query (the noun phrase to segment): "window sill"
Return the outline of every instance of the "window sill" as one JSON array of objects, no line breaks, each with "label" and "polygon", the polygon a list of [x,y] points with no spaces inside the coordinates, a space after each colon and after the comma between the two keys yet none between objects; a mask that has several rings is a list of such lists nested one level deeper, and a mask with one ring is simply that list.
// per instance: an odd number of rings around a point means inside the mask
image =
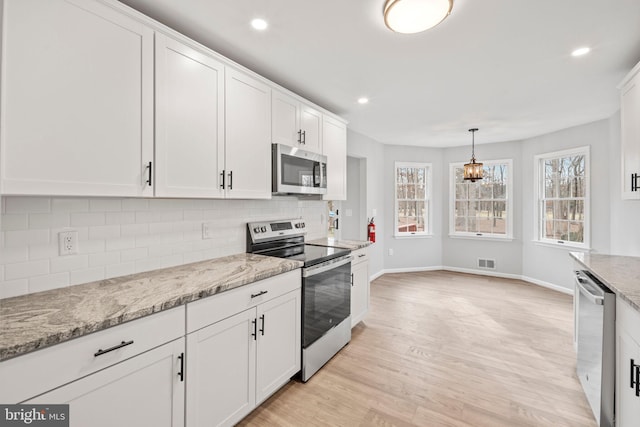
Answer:
[{"label": "window sill", "polygon": [[560,249],[566,249],[572,251],[591,252],[592,248],[585,246],[580,246],[574,245],[567,243],[555,243],[546,241],[536,240],[531,240],[535,245],[540,246],[553,248]]},{"label": "window sill", "polygon": [[454,239],[482,240],[493,241],[511,242],[515,239],[511,236],[505,236],[479,235],[481,236],[471,234],[467,235],[457,234],[449,234],[448,237]]},{"label": "window sill", "polygon": [[426,238],[428,239],[433,238],[434,234],[425,233],[422,233],[418,234],[394,234],[393,238],[398,239],[415,239]]}]

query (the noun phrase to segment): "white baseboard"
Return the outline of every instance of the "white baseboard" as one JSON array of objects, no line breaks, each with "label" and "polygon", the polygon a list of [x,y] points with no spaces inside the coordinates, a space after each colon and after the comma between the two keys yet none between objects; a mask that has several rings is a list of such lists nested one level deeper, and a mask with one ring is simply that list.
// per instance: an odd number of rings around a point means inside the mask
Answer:
[{"label": "white baseboard", "polygon": [[380,277],[385,274],[394,273],[419,272],[428,271],[436,271],[440,270],[479,275],[520,280],[539,286],[543,287],[565,294],[570,295],[574,294],[573,289],[566,288],[555,284],[526,276],[522,275],[492,271],[479,270],[447,266],[432,266],[428,267],[397,268],[393,269],[384,269],[376,273],[370,277],[370,282]]}]

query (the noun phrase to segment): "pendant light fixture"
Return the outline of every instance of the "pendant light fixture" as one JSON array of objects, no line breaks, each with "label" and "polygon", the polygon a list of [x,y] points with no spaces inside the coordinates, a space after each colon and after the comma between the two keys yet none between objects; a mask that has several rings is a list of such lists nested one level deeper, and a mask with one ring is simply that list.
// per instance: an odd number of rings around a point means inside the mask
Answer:
[{"label": "pendant light fixture", "polygon": [[446,18],[451,12],[453,5],[453,0],[387,0],[384,7],[384,17],[385,25],[394,32],[409,34],[421,32],[436,26]]},{"label": "pendant light fixture", "polygon": [[472,182],[483,179],[483,163],[477,163],[475,158],[474,141],[474,136],[476,131],[478,131],[478,128],[473,128],[468,131],[472,133],[472,155],[470,163],[464,164],[464,180],[469,180]]}]

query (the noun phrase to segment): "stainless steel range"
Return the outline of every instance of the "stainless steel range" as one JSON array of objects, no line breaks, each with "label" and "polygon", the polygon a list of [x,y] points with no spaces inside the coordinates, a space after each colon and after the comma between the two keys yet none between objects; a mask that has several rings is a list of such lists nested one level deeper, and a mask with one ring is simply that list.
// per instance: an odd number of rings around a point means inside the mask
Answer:
[{"label": "stainless steel range", "polygon": [[304,238],[306,225],[301,219],[247,223],[247,252],[283,258],[297,259],[303,262],[302,277],[302,378],[305,382],[351,340],[350,302],[351,284],[351,259],[350,250],[346,249],[305,244]]}]

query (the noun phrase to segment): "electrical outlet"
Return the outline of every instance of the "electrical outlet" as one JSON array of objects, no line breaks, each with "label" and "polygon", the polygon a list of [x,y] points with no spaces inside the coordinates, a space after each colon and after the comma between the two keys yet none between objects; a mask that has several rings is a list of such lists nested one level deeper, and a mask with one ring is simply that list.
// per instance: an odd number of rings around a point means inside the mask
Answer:
[{"label": "electrical outlet", "polygon": [[211,224],[207,223],[203,223],[202,226],[202,238],[205,239],[212,239],[213,237],[212,227]]},{"label": "electrical outlet", "polygon": [[64,232],[59,232],[59,255],[63,256],[66,255],[72,255],[78,253],[78,231],[68,231]]},{"label": "electrical outlet", "polygon": [[389,250],[388,248],[388,252],[389,256],[393,256],[394,254],[394,249],[390,248]]}]

